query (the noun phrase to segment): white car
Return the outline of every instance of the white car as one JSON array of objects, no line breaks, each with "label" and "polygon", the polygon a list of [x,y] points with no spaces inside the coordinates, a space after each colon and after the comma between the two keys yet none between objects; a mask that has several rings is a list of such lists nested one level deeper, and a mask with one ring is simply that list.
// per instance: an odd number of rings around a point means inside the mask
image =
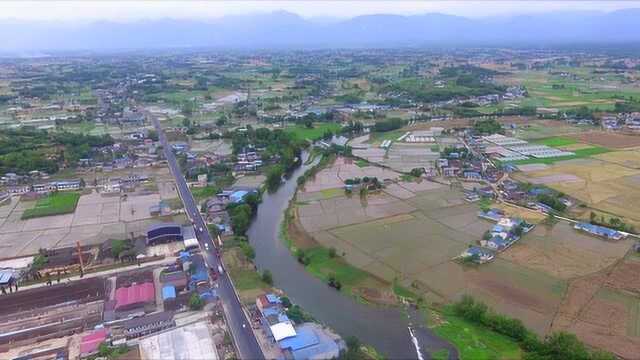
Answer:
[{"label": "white car", "polygon": [[203,232],[203,228],[201,227],[200,226],[198,230],[200,231],[198,232]]},{"label": "white car", "polygon": [[209,249],[209,247],[208,243],[205,243],[205,248],[208,252]]}]

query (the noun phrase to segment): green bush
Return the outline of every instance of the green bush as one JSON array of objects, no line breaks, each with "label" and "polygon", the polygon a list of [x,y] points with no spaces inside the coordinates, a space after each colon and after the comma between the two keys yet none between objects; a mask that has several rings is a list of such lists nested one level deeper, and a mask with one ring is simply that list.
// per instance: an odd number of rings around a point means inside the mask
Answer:
[{"label": "green bush", "polygon": [[204,302],[197,293],[193,293],[190,298],[188,303],[191,310],[201,310],[204,306]]}]

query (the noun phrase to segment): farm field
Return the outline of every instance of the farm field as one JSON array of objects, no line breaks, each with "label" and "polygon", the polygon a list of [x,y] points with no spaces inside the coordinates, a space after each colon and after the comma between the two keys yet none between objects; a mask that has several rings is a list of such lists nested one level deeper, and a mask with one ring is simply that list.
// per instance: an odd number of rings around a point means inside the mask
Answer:
[{"label": "farm field", "polygon": [[[622,217],[635,226],[640,226],[640,170],[624,166],[611,161],[605,161],[595,158],[587,158],[556,162],[541,170],[515,174],[514,178],[521,181],[536,183],[539,179],[544,179],[545,185],[564,193],[583,202],[590,208]],[[601,154],[597,156],[616,160],[618,151],[605,154]],[[585,209],[585,216],[589,216],[587,209]],[[574,180],[566,181],[569,176]],[[554,176],[557,180],[553,181]]]},{"label": "farm field", "polygon": [[572,282],[553,322],[554,331],[563,330],[573,332],[589,345],[604,349],[624,358],[636,358],[640,345],[640,284],[637,279],[637,272],[640,268],[638,260],[627,258],[614,265],[609,269],[576,279]]},{"label": "farm field", "polygon": [[613,243],[604,241],[598,238],[577,232],[568,223],[559,223],[551,228],[542,225],[537,227],[520,241],[507,251],[501,253],[500,257],[509,261],[531,269],[536,270],[561,279],[569,279],[586,275],[606,268],[623,258],[632,245],[633,240],[625,240]]},{"label": "farm field", "polygon": [[[476,243],[493,223],[477,218],[477,205],[464,202],[461,192],[433,182],[413,182],[397,181],[389,184],[379,193],[371,193],[365,198],[344,195],[338,175],[346,161],[342,159],[320,172],[325,174],[310,180],[298,194],[294,218],[297,225],[293,240],[324,260],[308,270],[322,278],[342,267],[326,257],[327,249],[334,248],[341,261],[357,269],[352,293],[388,293],[384,286],[440,304],[454,301],[464,294],[470,294],[502,314],[521,319],[527,327],[542,336],[553,330],[564,329],[577,334],[582,340],[622,355],[638,348],[640,325],[640,283],[634,275],[640,270],[640,258],[624,259],[634,241],[628,240],[613,243],[575,231],[569,224],[559,223],[552,227],[540,224],[511,248],[499,254],[495,261],[479,266],[465,265],[452,260],[468,246]],[[577,198],[581,192],[584,199],[600,206],[612,201],[611,196],[634,196],[636,190],[620,187],[630,185],[636,177],[640,178],[640,170],[591,157],[532,167],[525,172],[516,174],[531,181],[537,180]],[[518,358],[517,346],[488,342],[466,325],[451,319],[447,326],[434,328],[453,340],[465,358]],[[545,218],[537,213],[498,204],[510,215],[523,217],[534,224]],[[559,147],[574,146],[581,144],[572,138],[552,137],[540,141]],[[610,314],[610,319],[630,318],[620,326],[590,320],[598,318],[605,319],[603,314]],[[612,151],[596,156],[611,157],[620,151]],[[595,337],[602,331],[609,331],[610,337]],[[614,350],[613,345],[622,343],[625,338],[628,344]],[[370,168],[347,164],[362,171]]]},{"label": "farm field", "polygon": [[[519,101],[521,106],[529,106],[555,108],[568,108],[580,106],[586,106],[590,108],[605,111],[612,110],[617,100],[631,96],[636,96],[640,93],[640,89],[626,85],[616,79],[601,80],[587,68],[558,68],[556,75],[546,71],[525,71],[515,72],[501,79],[504,83],[525,85],[530,96]],[[567,76],[560,75],[560,70]],[[597,79],[597,83],[593,82]]]},{"label": "farm field", "polygon": [[23,212],[21,217],[23,220],[46,216],[66,214],[74,212],[80,196],[79,192],[57,192],[49,195],[36,201],[35,207],[27,209]]},{"label": "farm field", "polygon": [[151,224],[161,221],[169,221],[180,222],[184,221],[184,215],[179,215],[156,218],[151,215],[149,208],[163,200],[177,197],[174,189],[163,183],[158,190],[149,194],[147,189],[137,193],[129,193],[127,198],[123,199],[118,196],[104,196],[95,192],[79,196],[74,211],[69,213],[23,219],[23,213],[33,208],[34,204],[13,198],[10,204],[0,208],[0,249],[2,249],[2,257],[12,257],[36,254],[39,249],[74,246],[78,240],[83,245],[97,245],[109,239],[124,239],[132,233],[136,236],[143,235]]},{"label": "farm field", "polygon": [[[539,270],[501,259],[479,267],[470,267],[459,264],[451,260],[470,245],[474,244],[492,224],[477,217],[478,206],[464,202],[461,193],[442,185],[427,181],[417,182],[401,182],[390,184],[380,194],[370,194],[365,200],[359,197],[335,196],[328,199],[319,191],[311,192],[307,189],[299,193],[296,208],[296,221],[311,240],[325,248],[334,248],[347,263],[389,284],[397,284],[431,301],[441,302],[454,300],[466,292],[483,300],[501,312],[523,319],[527,325],[540,334],[544,334],[550,326],[554,311],[560,303],[566,287],[566,281]],[[531,284],[528,288],[522,290],[521,283]]]},{"label": "farm field", "polygon": [[564,138],[572,137],[585,132],[593,131],[596,127],[583,125],[578,126],[569,124],[563,121],[553,120],[546,120],[528,119],[502,119],[500,122],[504,124],[509,124],[514,123],[518,126],[513,132],[516,137],[532,141],[536,141],[540,139],[551,138],[560,136]]},{"label": "farm field", "polygon": [[615,149],[620,149],[636,147],[640,146],[640,136],[629,135],[599,131],[591,131],[573,135],[571,136],[581,142]]},{"label": "farm field", "polygon": [[[396,179],[401,175],[394,171],[374,166],[366,166],[362,167],[357,165],[352,159],[338,157],[331,166],[320,171],[309,181],[304,186],[304,193],[310,193],[328,189],[343,188],[345,179],[362,178],[366,176],[371,177],[376,177],[381,181],[385,179]],[[304,200],[304,195],[302,195],[301,200]]]}]

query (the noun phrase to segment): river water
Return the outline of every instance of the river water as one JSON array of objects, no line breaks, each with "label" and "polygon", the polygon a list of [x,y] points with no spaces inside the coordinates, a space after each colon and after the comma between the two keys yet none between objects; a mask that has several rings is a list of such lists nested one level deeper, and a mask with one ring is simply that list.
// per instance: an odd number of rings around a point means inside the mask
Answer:
[{"label": "river water", "polygon": [[411,331],[417,340],[425,358],[430,358],[428,352],[443,348],[448,348],[451,360],[457,358],[457,351],[447,342],[437,337],[427,328],[420,325],[425,323],[415,311],[403,311],[399,308],[371,306],[359,303],[353,299],[340,293],[306,272],[304,268],[291,254],[279,237],[280,227],[284,217],[284,212],[296,191],[296,179],[312,165],[304,165],[293,172],[292,176],[274,193],[265,193],[255,218],[247,233],[250,241],[256,252],[255,263],[260,270],[268,269],[272,272],[275,286],[285,291],[290,299],[321,322],[326,324],[344,336],[354,335],[358,337],[361,341],[374,347],[386,357],[392,359],[419,359],[415,343],[409,331],[409,324],[413,323]]}]

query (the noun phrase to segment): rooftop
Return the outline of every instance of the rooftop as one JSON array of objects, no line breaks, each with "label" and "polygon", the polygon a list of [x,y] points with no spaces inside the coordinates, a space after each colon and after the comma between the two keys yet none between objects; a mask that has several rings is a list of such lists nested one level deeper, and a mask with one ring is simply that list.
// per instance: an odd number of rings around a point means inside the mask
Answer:
[{"label": "rooftop", "polygon": [[141,304],[153,301],[155,298],[155,291],[153,283],[147,282],[148,283],[137,284],[133,284],[132,286],[120,288],[116,289],[115,297],[116,301],[116,305],[115,308],[116,310],[127,306],[137,304]]}]

